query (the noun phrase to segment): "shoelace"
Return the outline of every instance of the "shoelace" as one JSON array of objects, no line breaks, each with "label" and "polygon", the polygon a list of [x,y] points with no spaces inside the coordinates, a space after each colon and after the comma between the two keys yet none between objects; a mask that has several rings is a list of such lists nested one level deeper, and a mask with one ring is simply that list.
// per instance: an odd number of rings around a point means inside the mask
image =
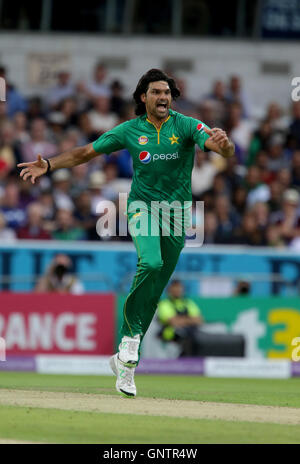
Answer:
[{"label": "shoelace", "polygon": [[136,354],[136,351],[138,347],[139,342],[137,341],[138,342],[133,341],[129,341],[131,342],[128,342],[128,350],[129,354],[134,355]]},{"label": "shoelace", "polygon": [[125,374],[121,376],[122,383],[127,384],[125,385],[132,386],[134,383],[134,373],[135,369],[133,368],[129,368],[125,366],[121,368],[123,372]]},{"label": "shoelace", "polygon": [[123,349],[127,350],[130,355],[135,355],[139,344],[139,341],[126,341],[121,343],[121,349]]}]

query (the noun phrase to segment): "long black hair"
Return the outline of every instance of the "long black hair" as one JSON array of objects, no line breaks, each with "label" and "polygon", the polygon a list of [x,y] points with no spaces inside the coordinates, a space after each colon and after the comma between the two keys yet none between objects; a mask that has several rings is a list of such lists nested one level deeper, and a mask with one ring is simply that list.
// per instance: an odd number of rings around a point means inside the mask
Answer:
[{"label": "long black hair", "polygon": [[159,81],[166,81],[170,88],[172,98],[175,99],[180,96],[180,92],[176,85],[175,80],[167,75],[162,71],[158,69],[151,69],[142,76],[137,85],[135,92],[133,93],[133,97],[136,104],[135,113],[137,115],[143,115],[146,111],[145,103],[142,102],[140,98],[142,94],[147,92],[149,83]]}]

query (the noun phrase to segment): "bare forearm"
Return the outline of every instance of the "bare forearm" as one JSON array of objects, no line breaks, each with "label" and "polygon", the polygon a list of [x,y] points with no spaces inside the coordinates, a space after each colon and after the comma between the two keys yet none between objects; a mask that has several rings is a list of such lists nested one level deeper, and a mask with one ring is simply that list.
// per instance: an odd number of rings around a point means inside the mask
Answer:
[{"label": "bare forearm", "polygon": [[234,143],[230,140],[229,139],[229,143],[228,147],[224,148],[220,148],[219,154],[220,153],[223,157],[227,158],[233,156],[235,152],[235,147]]},{"label": "bare forearm", "polygon": [[234,144],[228,137],[225,131],[219,128],[215,128],[211,129],[205,128],[205,132],[210,136],[205,142],[205,146],[207,149],[215,152],[226,158],[233,156],[235,152],[235,148]]},{"label": "bare forearm", "polygon": [[48,161],[50,161],[51,171],[62,168],[70,168],[74,166],[88,162],[89,160],[98,155],[93,148],[91,143],[82,147],[78,147],[53,157]]},{"label": "bare forearm", "polygon": [[225,148],[221,147],[218,143],[219,142],[214,142],[209,139],[208,139],[206,144],[205,144],[208,149],[217,153],[226,158],[230,157],[234,155],[235,149],[234,143],[230,140],[229,141],[228,146]]}]

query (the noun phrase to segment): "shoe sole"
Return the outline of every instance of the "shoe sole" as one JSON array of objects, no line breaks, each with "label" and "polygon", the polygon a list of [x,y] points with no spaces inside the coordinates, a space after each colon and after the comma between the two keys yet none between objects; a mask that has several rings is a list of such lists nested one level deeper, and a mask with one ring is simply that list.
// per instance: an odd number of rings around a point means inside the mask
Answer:
[{"label": "shoe sole", "polygon": [[[109,363],[113,373],[117,378],[117,369],[115,360],[117,356],[117,354],[114,354],[110,359]],[[134,397],[137,396],[132,393],[127,392],[119,388],[116,380],[116,390],[123,396],[127,398],[136,398]]]}]

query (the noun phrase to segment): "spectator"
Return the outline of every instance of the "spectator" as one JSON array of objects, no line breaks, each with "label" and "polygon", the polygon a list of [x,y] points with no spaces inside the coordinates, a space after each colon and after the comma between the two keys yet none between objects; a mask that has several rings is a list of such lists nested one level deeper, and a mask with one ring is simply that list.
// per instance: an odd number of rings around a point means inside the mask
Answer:
[{"label": "spectator", "polygon": [[40,119],[34,119],[31,124],[31,128],[30,132],[31,140],[23,144],[22,145],[22,156],[23,162],[27,162],[36,160],[38,154],[42,153],[44,158],[50,157],[56,153],[57,149],[56,145],[52,144],[47,140],[46,131],[46,120],[38,118]]},{"label": "spectator", "polygon": [[228,99],[226,95],[226,88],[225,83],[221,80],[216,80],[213,84],[211,93],[208,95],[208,99],[213,101],[215,102],[216,116],[217,120],[222,121],[224,121]]},{"label": "spectator", "polygon": [[198,331],[203,323],[203,319],[199,307],[190,299],[184,296],[184,290],[181,282],[177,280],[173,280],[168,288],[168,297],[160,301],[158,305],[158,319],[162,326],[159,336],[165,342],[173,341],[180,344],[182,351],[180,356],[197,356],[198,346]]},{"label": "spectator", "polygon": [[52,233],[52,238],[56,240],[84,240],[86,237],[85,233],[82,227],[76,225],[76,222],[72,212],[67,209],[58,209],[55,216],[56,224],[56,229]]},{"label": "spectator", "polygon": [[250,144],[252,131],[252,127],[250,123],[246,120],[242,118],[242,105],[238,102],[234,102],[229,105],[227,119],[225,123],[225,129],[227,130],[235,144],[238,149],[239,161],[240,164],[244,164],[246,160],[248,151]]},{"label": "spectator", "polygon": [[63,70],[57,73],[57,84],[52,88],[51,88],[46,96],[46,100],[48,105],[51,109],[58,109],[58,105],[65,99],[70,97],[74,97],[76,93],[75,87],[71,80],[71,74],[68,70]]},{"label": "spectator", "polygon": [[45,119],[44,100],[39,96],[34,96],[29,99],[28,106],[28,111],[26,112],[28,120],[30,123],[34,120],[37,119]]},{"label": "spectator", "polygon": [[55,111],[48,114],[47,119],[49,130],[49,138],[52,143],[57,144],[61,143],[65,136],[65,117],[62,113],[58,111]]},{"label": "spectator", "polygon": [[107,76],[107,72],[106,68],[104,64],[100,62],[101,63],[97,63],[94,69],[94,75],[92,80],[86,84],[81,82],[78,86],[78,90],[84,94],[90,101],[100,96],[110,98],[111,92],[106,80]]},{"label": "spectator", "polygon": [[110,107],[109,98],[105,96],[97,96],[94,101],[94,108],[88,113],[91,123],[92,128],[100,134],[105,132],[113,128],[118,122],[116,114],[110,112]]},{"label": "spectator", "polygon": [[285,190],[291,187],[291,183],[292,181],[291,177],[291,173],[290,169],[286,168],[282,168],[277,174],[277,179],[280,184],[281,185],[283,190]]},{"label": "spectator", "polygon": [[46,189],[40,192],[39,201],[40,205],[41,203],[43,214],[43,226],[47,232],[48,231],[51,234],[55,227],[55,206],[52,191]]},{"label": "spectator", "polygon": [[270,213],[276,212],[280,210],[281,206],[281,201],[284,188],[281,183],[277,180],[274,180],[270,185],[270,197],[267,203],[269,207]]},{"label": "spectator", "polygon": [[14,124],[14,140],[19,143],[22,144],[29,141],[30,137],[28,132],[27,127],[28,122],[26,113],[22,112],[17,112],[14,116],[13,120]]},{"label": "spectator", "polygon": [[263,236],[265,236],[267,228],[269,224],[270,217],[268,204],[263,202],[256,202],[252,207],[250,211],[253,212],[254,218],[255,218],[258,230],[262,232]]},{"label": "spectator", "polygon": [[84,112],[79,116],[78,120],[79,128],[81,132],[82,139],[81,144],[84,145],[88,143],[91,143],[98,138],[99,135],[97,131],[93,128],[91,120],[88,113]]},{"label": "spectator", "polygon": [[99,211],[97,209],[98,206],[101,201],[105,201],[107,199],[103,196],[102,192],[103,186],[104,186],[106,181],[104,173],[101,171],[96,171],[92,173],[91,174],[89,178],[89,183],[88,187],[91,195],[91,210],[92,214],[97,215]]},{"label": "spectator", "polygon": [[241,185],[236,188],[236,189],[233,194],[232,201],[233,206],[238,214],[241,216],[243,216],[245,212],[247,205],[247,191],[245,187]]},{"label": "spectator", "polygon": [[285,132],[288,126],[287,118],[284,117],[282,109],[277,102],[272,102],[267,106],[266,120],[270,125],[273,131],[276,131]]},{"label": "spectator", "polygon": [[1,127],[0,132],[0,159],[4,161],[9,171],[14,171],[17,163],[21,162],[21,157],[20,148],[18,144],[16,143],[15,138],[14,125],[10,121],[6,121]]},{"label": "spectator", "polygon": [[257,246],[263,246],[267,243],[264,235],[262,231],[258,229],[258,225],[254,215],[252,211],[247,211],[244,215],[242,219],[241,224],[233,233],[229,243],[242,245]]},{"label": "spectator", "polygon": [[17,239],[16,234],[14,230],[6,226],[6,220],[4,215],[0,212],[0,243],[8,243],[13,241]]},{"label": "spectator", "polygon": [[75,201],[76,208],[74,214],[74,216],[77,221],[78,225],[84,229],[87,240],[100,240],[96,230],[96,224],[98,219],[97,215],[92,214],[91,207],[91,195],[89,191],[82,191],[77,197]]},{"label": "spectator", "polygon": [[26,214],[23,208],[20,207],[20,191],[18,185],[10,182],[6,186],[4,190],[4,194],[0,210],[5,218],[7,226],[12,229],[16,230],[23,225],[26,219]]},{"label": "spectator", "polygon": [[186,95],[186,84],[184,79],[180,79],[176,79],[178,89],[179,87],[180,93],[180,97],[175,101],[174,106],[175,111],[177,111],[181,113],[189,116],[193,116],[196,111],[196,107],[193,101],[189,100]]},{"label": "spectator", "polygon": [[227,94],[227,98],[229,102],[235,103],[239,104],[242,111],[242,114],[243,118],[248,118],[250,113],[250,109],[249,102],[248,98],[243,88],[242,87],[242,82],[240,76],[234,75],[233,74],[230,78],[228,91]]},{"label": "spectator", "polygon": [[284,149],[284,139],[282,135],[278,133],[274,133],[271,137],[268,143],[267,154],[269,159],[268,164],[268,170],[272,172],[278,172],[288,166],[288,161],[285,156]]},{"label": "spectator", "polygon": [[276,225],[269,225],[269,226],[266,231],[266,244],[269,246],[276,248],[284,248],[285,246],[285,242],[281,236],[281,235],[280,231]]},{"label": "spectator", "polygon": [[209,211],[205,213],[204,218],[204,244],[212,244],[217,243],[217,234],[218,222],[216,214],[212,211]]},{"label": "spectator", "polygon": [[242,185],[243,180],[243,176],[240,174],[238,165],[237,160],[235,157],[231,157],[227,159],[227,160],[225,168],[222,172],[224,176],[227,189],[226,189],[232,198],[233,194],[240,185]]},{"label": "spectator", "polygon": [[292,108],[292,121],[289,130],[289,136],[291,140],[293,148],[296,149],[300,149],[300,101],[298,101],[293,103]]},{"label": "spectator", "polygon": [[124,88],[121,82],[117,80],[113,81],[110,87],[111,91],[110,104],[110,112],[118,115],[119,116],[121,115],[125,105],[125,98],[124,100],[123,94]]},{"label": "spectator", "polygon": [[27,209],[27,221],[24,226],[20,227],[17,231],[18,238],[22,239],[43,240],[47,240],[52,239],[50,235],[43,227],[43,208],[41,204],[37,202],[34,202],[29,205]]},{"label": "spectator", "polygon": [[0,64],[0,77],[6,79],[6,92],[7,110],[7,114],[11,119],[18,111],[26,111],[27,107],[27,103],[25,99],[9,81],[7,81],[7,75],[6,68]]},{"label": "spectator", "polygon": [[281,210],[272,214],[270,220],[273,225],[276,225],[278,230],[280,234],[280,238],[283,239],[286,244],[290,243],[292,239],[300,236],[300,211],[299,213],[300,195],[295,189],[289,189],[284,192],[283,197],[282,206]]},{"label": "spectator", "polygon": [[133,173],[133,163],[132,158],[128,150],[127,149],[123,149],[117,153],[115,160],[118,167],[119,177],[122,178],[130,178],[131,180]]},{"label": "spectator", "polygon": [[105,176],[105,185],[103,186],[102,193],[105,198],[109,200],[116,201],[120,193],[125,193],[129,194],[131,186],[131,179],[121,178],[118,177],[118,166],[116,162],[110,161],[105,164],[103,168]]},{"label": "spectator", "polygon": [[71,171],[71,191],[70,191],[72,198],[78,196],[82,191],[86,191],[88,187],[88,174],[89,168],[88,164],[84,164],[78,165],[72,168]]},{"label": "spectator", "polygon": [[256,163],[258,153],[262,150],[267,150],[272,132],[272,130],[270,122],[265,120],[261,123],[259,127],[253,134],[250,143],[247,161],[246,163],[248,167]]},{"label": "spectator", "polygon": [[202,151],[197,147],[195,157],[195,162],[194,167],[192,173],[192,192],[193,196],[196,200],[199,199],[202,193],[208,190],[212,187],[217,170],[216,166],[209,160],[208,154]]},{"label": "spectator", "polygon": [[67,129],[72,128],[77,126],[78,118],[78,111],[77,104],[75,98],[69,97],[61,101],[60,105],[59,106],[59,111],[62,116],[64,123],[64,128]]},{"label": "spectator", "polygon": [[291,180],[290,185],[294,187],[299,189],[300,187],[300,150],[296,150],[293,154],[291,166]]},{"label": "spectator", "polygon": [[218,172],[215,176],[213,180],[213,183],[212,188],[206,191],[212,195],[213,199],[218,195],[222,194],[227,195],[231,194],[230,193],[227,186],[225,177],[223,173],[222,172]]},{"label": "spectator", "polygon": [[84,293],[84,288],[81,282],[72,271],[72,261],[68,256],[63,254],[59,254],[54,258],[46,272],[45,275],[40,278],[37,283],[34,290],[37,293],[42,293],[46,292],[53,293],[60,293],[64,294],[68,293],[78,295]]},{"label": "spectator", "polygon": [[258,202],[265,202],[269,200],[270,196],[270,190],[267,185],[262,183],[262,174],[259,168],[254,165],[249,168],[245,178],[244,184],[248,191],[247,204],[250,206]]},{"label": "spectator", "polygon": [[227,243],[229,242],[234,230],[237,226],[239,222],[239,218],[235,212],[231,210],[230,202],[227,196],[223,194],[224,195],[218,195],[215,200],[215,208],[214,208],[216,215],[218,223],[216,235],[217,237],[217,243]]},{"label": "spectator", "polygon": [[71,172],[67,169],[61,169],[54,172],[52,176],[53,186],[53,196],[56,208],[59,209],[67,209],[73,212],[74,204],[72,199],[70,196],[71,180]]},{"label": "spectator", "polygon": [[249,295],[251,291],[251,286],[249,282],[245,281],[238,281],[236,287],[234,294],[237,296],[240,296]]},{"label": "spectator", "polygon": [[201,120],[206,122],[206,124],[210,127],[221,127],[223,124],[223,120],[221,120],[220,111],[218,110],[218,106],[216,102],[212,100],[206,99],[205,99],[200,103],[199,110],[199,115],[200,116],[196,115],[196,118],[201,119]]}]

